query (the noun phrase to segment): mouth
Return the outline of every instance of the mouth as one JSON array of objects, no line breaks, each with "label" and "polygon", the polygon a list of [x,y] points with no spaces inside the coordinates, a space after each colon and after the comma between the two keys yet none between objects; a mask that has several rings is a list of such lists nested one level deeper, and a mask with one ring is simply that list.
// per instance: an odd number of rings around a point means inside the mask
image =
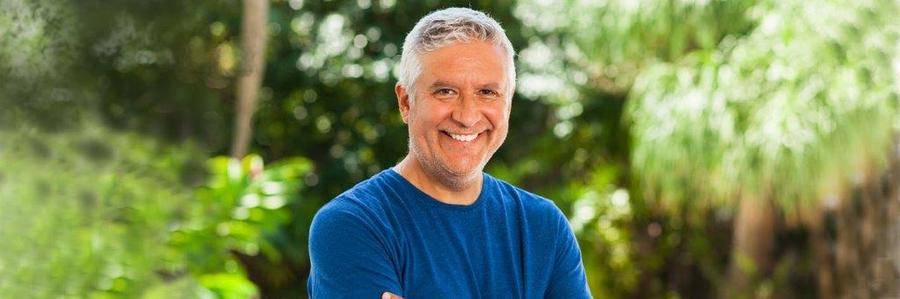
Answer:
[{"label": "mouth", "polygon": [[452,133],[445,131],[441,131],[441,133],[457,141],[462,142],[471,142],[474,140],[483,133],[474,133],[464,134]]}]

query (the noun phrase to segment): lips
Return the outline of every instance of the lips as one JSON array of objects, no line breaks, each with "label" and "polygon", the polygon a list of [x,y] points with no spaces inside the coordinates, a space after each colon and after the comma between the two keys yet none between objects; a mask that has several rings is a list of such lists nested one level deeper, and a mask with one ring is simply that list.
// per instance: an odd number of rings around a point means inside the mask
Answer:
[{"label": "lips", "polygon": [[465,134],[460,134],[452,133],[444,131],[440,131],[443,133],[448,136],[457,141],[464,142],[470,142],[477,138],[480,134],[481,133]]},{"label": "lips", "polygon": [[451,137],[456,140],[464,142],[468,142],[474,140],[478,135],[476,134],[466,135],[450,134]]}]

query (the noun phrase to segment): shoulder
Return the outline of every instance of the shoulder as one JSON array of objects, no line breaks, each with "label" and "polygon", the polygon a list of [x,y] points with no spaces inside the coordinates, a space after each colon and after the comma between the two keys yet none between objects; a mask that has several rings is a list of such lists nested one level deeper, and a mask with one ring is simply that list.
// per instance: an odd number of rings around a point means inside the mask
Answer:
[{"label": "shoulder", "polygon": [[555,202],[543,196],[536,194],[497,178],[487,175],[486,178],[495,184],[504,201],[511,201],[521,207],[527,218],[545,223],[543,224],[551,224],[558,225],[560,221],[566,221],[566,218]]},{"label": "shoulder", "polygon": [[500,191],[503,203],[515,205],[520,212],[518,222],[521,226],[522,232],[530,241],[526,245],[540,263],[547,264],[557,264],[563,252],[567,252],[573,249],[577,250],[577,242],[566,217],[559,207],[551,200],[498,179],[492,178]]},{"label": "shoulder", "polygon": [[396,275],[399,248],[393,230],[394,225],[385,213],[391,200],[384,197],[385,192],[378,181],[380,174],[358,184],[333,199],[317,211],[310,226],[308,248],[310,271],[307,287],[309,297],[326,297],[359,298],[380,293],[387,290],[401,290]]},{"label": "shoulder", "polygon": [[311,225],[311,239],[316,231],[327,230],[372,229],[385,224],[384,218],[391,206],[391,199],[388,195],[391,182],[385,178],[386,172],[382,172],[358,184],[332,199],[316,212]]}]

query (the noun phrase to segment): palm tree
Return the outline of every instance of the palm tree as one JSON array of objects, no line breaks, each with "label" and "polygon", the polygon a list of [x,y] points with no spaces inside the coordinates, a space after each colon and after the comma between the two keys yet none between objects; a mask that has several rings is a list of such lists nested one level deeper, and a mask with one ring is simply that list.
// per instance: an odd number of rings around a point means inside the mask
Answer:
[{"label": "palm tree", "polygon": [[[736,290],[742,290],[758,276],[769,271],[776,209],[801,217],[817,211],[844,204],[822,199],[846,199],[855,181],[874,181],[883,169],[898,117],[898,83],[896,71],[887,66],[896,63],[899,28],[891,19],[900,9],[895,1],[866,3],[763,3],[772,10],[760,19],[760,25],[748,35],[719,45],[715,50],[694,52],[677,62],[657,65],[641,73],[631,91],[628,113],[633,135],[633,166],[647,190],[664,201],[737,205],[730,276]],[[814,213],[805,221],[821,228],[821,216]],[[820,290],[830,290],[828,279],[820,278]]]},{"label": "palm tree", "polygon": [[[770,271],[777,215],[781,213],[810,227],[812,248],[827,246],[822,213],[842,210],[856,185],[874,186],[885,166],[885,156],[899,122],[900,66],[898,59],[898,23],[891,19],[900,11],[897,1],[837,1],[825,3],[762,1],[620,1],[572,2],[567,6],[545,1],[525,2],[518,9],[519,18],[549,38],[522,51],[524,79],[540,74],[546,83],[559,76],[570,84],[544,91],[551,101],[565,107],[569,102],[589,100],[572,96],[572,90],[585,87],[628,96],[625,116],[632,136],[630,161],[634,178],[645,197],[668,207],[730,207],[736,210],[729,277],[736,293],[747,293],[758,278]],[[836,263],[827,263],[826,250],[814,250],[820,265],[820,297],[834,294],[832,269],[854,259],[837,257]],[[566,63],[556,66],[537,55],[543,47],[560,54]],[[848,232],[839,234],[839,248],[855,246]],[[586,73],[589,79],[578,82],[579,73]],[[531,91],[522,83],[524,94]]]}]

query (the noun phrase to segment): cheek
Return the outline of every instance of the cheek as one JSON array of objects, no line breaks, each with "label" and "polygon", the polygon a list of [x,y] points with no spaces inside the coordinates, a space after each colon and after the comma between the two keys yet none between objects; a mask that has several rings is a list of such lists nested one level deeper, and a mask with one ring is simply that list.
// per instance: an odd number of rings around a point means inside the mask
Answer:
[{"label": "cheek", "polygon": [[432,110],[428,112],[427,117],[428,121],[434,126],[436,127],[440,124],[447,121],[452,119],[452,109],[447,108],[438,106],[434,106]]},{"label": "cheek", "polygon": [[415,108],[417,110],[411,111],[409,127],[411,131],[420,135],[425,135],[430,134],[430,131],[435,131],[444,120],[448,118],[450,110],[438,105],[423,105]]},{"label": "cheek", "polygon": [[508,127],[508,123],[510,112],[509,105],[498,105],[498,107],[493,107],[485,112],[485,116],[491,123],[496,129],[504,129]]}]

